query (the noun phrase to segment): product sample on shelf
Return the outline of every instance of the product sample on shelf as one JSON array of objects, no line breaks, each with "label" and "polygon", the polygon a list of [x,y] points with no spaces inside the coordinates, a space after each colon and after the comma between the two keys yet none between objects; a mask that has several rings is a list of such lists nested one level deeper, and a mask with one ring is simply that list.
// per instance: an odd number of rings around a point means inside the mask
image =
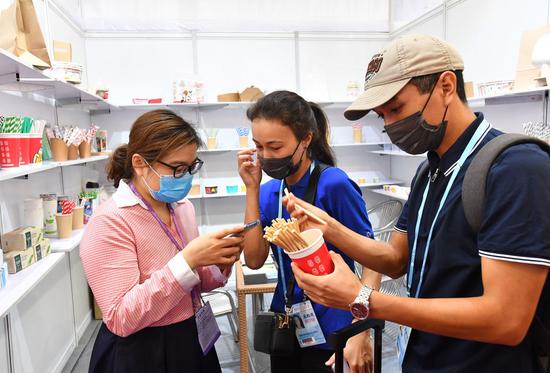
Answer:
[{"label": "product sample on shelf", "polygon": [[43,235],[41,227],[32,226],[28,227],[19,228],[10,232],[3,234],[1,238],[2,242],[2,249],[4,252],[4,254],[14,251],[20,251],[28,249],[41,242],[43,238]]},{"label": "product sample on shelf", "polygon": [[[42,229],[38,227],[22,227],[1,236],[2,242],[3,259],[8,273],[12,274],[19,272],[45,257],[51,253],[51,245],[48,239],[43,238]],[[2,276],[6,275],[2,272]]]},{"label": "product sample on shelf", "polygon": [[23,165],[42,163],[42,134],[47,121],[37,120],[27,116],[0,116],[0,167],[5,168],[12,168]]}]

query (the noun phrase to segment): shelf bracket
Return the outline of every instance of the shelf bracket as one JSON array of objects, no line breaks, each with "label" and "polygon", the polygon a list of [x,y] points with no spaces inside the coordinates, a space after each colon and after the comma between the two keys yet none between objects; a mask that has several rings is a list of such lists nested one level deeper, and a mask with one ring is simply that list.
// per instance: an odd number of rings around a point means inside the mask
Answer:
[{"label": "shelf bracket", "polygon": [[107,109],[100,109],[90,110],[90,115],[102,115],[109,114],[111,113],[111,109],[109,108]]},{"label": "shelf bracket", "polygon": [[79,97],[76,97],[72,98],[68,98],[60,99],[56,99],[55,102],[56,107],[62,107],[68,105],[80,104],[82,103],[82,99]]}]

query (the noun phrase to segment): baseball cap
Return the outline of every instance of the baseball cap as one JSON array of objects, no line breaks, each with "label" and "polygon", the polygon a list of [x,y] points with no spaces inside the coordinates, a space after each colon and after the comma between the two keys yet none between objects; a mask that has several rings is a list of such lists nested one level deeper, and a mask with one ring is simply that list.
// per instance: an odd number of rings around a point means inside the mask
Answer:
[{"label": "baseball cap", "polygon": [[348,120],[357,120],[366,115],[368,111],[385,103],[392,98],[414,77],[432,74],[445,71],[464,70],[464,62],[456,49],[446,42],[433,36],[413,34],[397,38],[373,56],[368,66],[365,78],[364,93],[358,98],[345,110],[344,115]]}]

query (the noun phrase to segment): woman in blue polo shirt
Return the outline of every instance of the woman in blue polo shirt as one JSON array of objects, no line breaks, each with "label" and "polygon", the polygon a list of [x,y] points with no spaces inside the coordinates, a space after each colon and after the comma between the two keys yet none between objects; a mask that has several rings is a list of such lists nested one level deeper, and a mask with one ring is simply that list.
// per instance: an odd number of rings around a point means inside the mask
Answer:
[{"label": "woman in blue polo shirt", "polygon": [[[282,190],[287,187],[294,195],[304,198],[311,175],[322,163],[327,166],[320,174],[314,204],[327,212],[349,228],[362,235],[372,238],[372,230],[360,189],[342,170],[336,167],[333,153],[327,141],[328,123],[325,115],[318,105],[306,101],[296,93],[285,91],[278,91],[265,96],[248,110],[247,115],[252,124],[252,135],[257,148],[241,151],[238,156],[239,172],[247,188],[245,219],[246,223],[260,218],[263,227],[270,225],[272,220],[280,217],[288,219],[290,214],[281,206]],[[289,356],[271,356],[271,369],[272,373],[285,372],[333,372],[326,364],[333,353],[329,344],[324,342],[332,332],[352,323],[351,312],[331,308],[311,303],[320,327],[316,340],[322,343],[311,346],[304,342],[301,348],[296,338],[294,352]],[[289,257],[279,248],[272,246],[272,253],[279,266],[278,281],[271,306],[272,311],[285,313],[285,294],[292,294],[292,305],[304,302],[305,296],[302,290],[294,283],[293,292],[286,293],[286,289],[293,284],[293,280]],[[268,257],[270,245],[263,238],[263,230],[259,226],[246,233],[244,243],[244,253],[247,266],[259,269]],[[361,336],[347,344],[345,356],[353,372],[365,372],[364,355],[368,353],[365,335]],[[354,251],[342,252],[328,242],[328,248],[341,254],[350,268],[354,269]],[[362,279],[375,286],[379,279],[375,273],[366,270]],[[273,179],[261,185],[262,170]]]}]

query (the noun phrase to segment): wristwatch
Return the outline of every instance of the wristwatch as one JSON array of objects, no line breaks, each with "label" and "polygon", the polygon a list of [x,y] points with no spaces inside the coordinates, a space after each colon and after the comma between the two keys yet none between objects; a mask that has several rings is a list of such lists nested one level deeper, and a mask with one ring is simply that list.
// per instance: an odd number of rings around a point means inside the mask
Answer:
[{"label": "wristwatch", "polygon": [[369,300],[373,289],[367,285],[363,285],[359,293],[354,302],[350,304],[350,310],[354,318],[359,320],[363,320],[367,318],[369,314]]}]

